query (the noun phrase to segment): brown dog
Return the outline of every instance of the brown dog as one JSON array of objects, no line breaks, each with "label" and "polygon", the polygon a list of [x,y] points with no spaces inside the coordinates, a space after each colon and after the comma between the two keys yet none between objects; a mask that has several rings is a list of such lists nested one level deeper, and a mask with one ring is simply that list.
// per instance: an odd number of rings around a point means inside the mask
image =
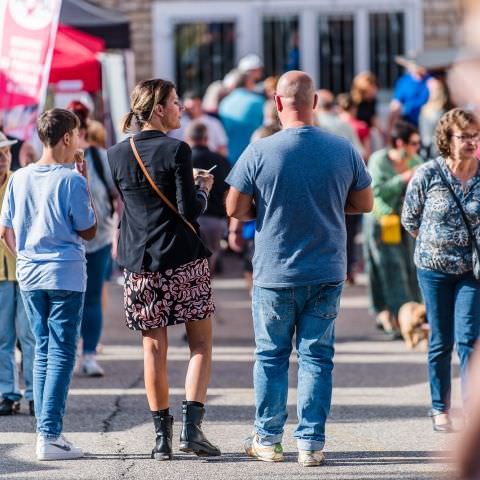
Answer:
[{"label": "brown dog", "polygon": [[421,344],[421,350],[426,351],[428,347],[428,335],[429,329],[426,317],[426,310],[424,305],[413,301],[404,304],[400,309],[398,315],[398,320],[402,336],[408,349],[414,349],[417,345]]}]

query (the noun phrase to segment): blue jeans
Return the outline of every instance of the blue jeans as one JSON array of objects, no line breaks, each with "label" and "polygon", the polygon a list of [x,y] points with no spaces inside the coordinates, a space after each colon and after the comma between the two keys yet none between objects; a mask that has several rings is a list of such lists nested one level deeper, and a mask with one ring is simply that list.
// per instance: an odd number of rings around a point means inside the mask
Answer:
[{"label": "blue jeans", "polygon": [[480,333],[480,284],[473,277],[471,272],[461,275],[448,274],[437,271],[417,269],[417,274],[421,290],[425,301],[428,321],[430,325],[430,333],[428,359],[429,378],[432,402],[432,410],[439,412],[446,412],[450,409],[451,397],[451,357],[455,343],[460,361],[463,397],[466,397],[466,378],[468,362]]},{"label": "blue jeans", "polygon": [[62,290],[36,290],[32,291],[22,291],[25,307],[36,342],[34,367],[33,371],[35,412],[37,423],[37,432],[47,438],[57,438],[62,432],[63,422],[66,400],[74,366],[83,307],[84,293]]},{"label": "blue jeans", "polygon": [[343,282],[332,284],[321,284],[312,286],[272,289],[254,286],[252,307],[256,347],[255,355],[254,378],[256,411],[255,430],[259,437],[261,444],[270,445],[281,442],[287,415],[288,373],[293,336],[296,332],[296,349],[299,362],[298,367],[297,406],[298,425],[294,434],[299,450],[321,450],[325,442],[325,424],[330,410],[332,390],[332,378],[334,347],[334,323],[337,316]]},{"label": "blue jeans", "polygon": [[0,281],[0,394],[5,398],[15,401],[20,400],[22,396],[19,389],[17,368],[15,358],[16,341],[19,340],[22,351],[23,375],[25,383],[25,397],[28,401],[33,400],[33,365],[35,342],[24,307],[17,282],[11,281]]},{"label": "blue jeans", "polygon": [[102,290],[106,277],[111,255],[111,244],[95,252],[86,254],[87,266],[87,281],[81,330],[81,335],[83,339],[83,354],[89,354],[95,353],[101,336],[103,320],[102,309]]}]

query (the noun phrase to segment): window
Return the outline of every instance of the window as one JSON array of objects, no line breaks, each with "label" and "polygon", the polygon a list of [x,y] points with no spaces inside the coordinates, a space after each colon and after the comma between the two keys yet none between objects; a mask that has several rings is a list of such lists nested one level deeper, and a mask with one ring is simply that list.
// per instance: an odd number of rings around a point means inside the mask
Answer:
[{"label": "window", "polygon": [[336,94],[349,90],[354,74],[354,20],[352,15],[343,15],[339,16],[320,16],[319,33],[320,81],[321,88],[329,89]]},{"label": "window", "polygon": [[392,88],[396,79],[402,74],[402,68],[394,62],[396,56],[404,54],[405,48],[405,17],[403,13],[372,13],[369,18],[370,36],[370,53],[371,71],[376,75],[381,88]]},{"label": "window", "polygon": [[159,77],[176,79],[181,93],[190,88],[205,89],[210,82],[223,77],[244,56],[251,53],[258,54],[264,61],[266,75],[278,75],[290,68],[299,66],[313,77],[316,85],[331,89],[336,93],[348,90],[353,76],[360,71],[371,70],[376,74],[382,89],[388,90],[402,71],[396,64],[394,57],[412,51],[420,51],[423,47],[423,22],[424,0],[287,0],[266,1],[254,0],[151,0],[153,37],[160,40],[153,43],[154,74]]},{"label": "window", "polygon": [[234,49],[235,33],[235,26],[234,22],[222,23],[200,23],[176,24],[174,32],[175,44],[175,62],[176,84],[180,95],[189,90],[198,90],[202,93],[212,82],[223,78],[225,74],[235,66],[235,53]]},{"label": "window", "polygon": [[265,73],[267,76],[274,75],[280,75],[286,71],[300,68],[299,36],[298,29],[298,17],[264,17],[263,24],[263,56],[265,67]]}]

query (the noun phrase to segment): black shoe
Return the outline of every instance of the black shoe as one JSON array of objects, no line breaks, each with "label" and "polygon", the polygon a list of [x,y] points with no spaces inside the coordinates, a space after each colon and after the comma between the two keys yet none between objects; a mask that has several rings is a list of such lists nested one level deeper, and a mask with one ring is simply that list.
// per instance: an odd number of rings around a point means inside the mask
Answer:
[{"label": "black shoe", "polygon": [[221,454],[219,448],[210,443],[202,431],[201,426],[205,411],[204,407],[199,404],[190,404],[185,401],[182,404],[182,419],[183,423],[180,438],[180,450],[189,453],[193,452],[198,456],[220,456]]},{"label": "black shoe", "polygon": [[153,415],[156,437],[156,445],[152,451],[151,458],[158,460],[170,460],[172,457],[172,448],[173,426],[173,416],[169,415],[162,416],[160,415]]},{"label": "black shoe", "polygon": [[15,401],[5,398],[4,397],[0,403],[0,414],[1,416],[12,415],[18,413],[20,409],[20,403],[19,401]]},{"label": "black shoe", "polygon": [[31,400],[27,403],[29,403],[29,412],[30,416],[36,417],[35,416],[34,402],[35,401]]}]

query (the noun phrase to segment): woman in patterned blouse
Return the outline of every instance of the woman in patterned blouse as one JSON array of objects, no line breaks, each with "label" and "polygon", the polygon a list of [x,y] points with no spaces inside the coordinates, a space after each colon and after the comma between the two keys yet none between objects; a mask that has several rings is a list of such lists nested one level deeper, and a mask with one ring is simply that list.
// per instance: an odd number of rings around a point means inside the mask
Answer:
[{"label": "woman in patterned blouse", "polygon": [[451,381],[451,356],[455,344],[459,355],[461,368],[462,388],[465,397],[465,380],[467,364],[480,330],[480,283],[475,280],[472,271],[472,241],[455,200],[439,173],[439,167],[460,201],[478,241],[480,237],[480,178],[479,163],[476,153],[479,143],[479,123],[472,112],[457,108],[449,111],[441,119],[436,130],[437,146],[441,156],[425,164],[418,169],[407,190],[402,216],[402,222],[406,230],[417,238],[414,259],[420,286],[426,303],[427,315],[431,330],[428,358],[429,376],[432,405],[430,413],[435,431],[452,432],[452,425],[449,417]]}]

